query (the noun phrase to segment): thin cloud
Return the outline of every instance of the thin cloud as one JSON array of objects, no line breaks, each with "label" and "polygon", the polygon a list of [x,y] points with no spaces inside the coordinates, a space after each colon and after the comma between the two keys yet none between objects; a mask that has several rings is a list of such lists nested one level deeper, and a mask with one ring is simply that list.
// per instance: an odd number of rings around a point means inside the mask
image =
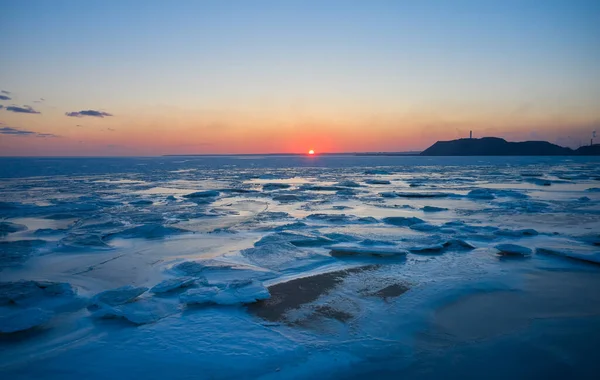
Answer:
[{"label": "thin cloud", "polygon": [[35,132],[23,130],[16,129],[11,127],[4,127],[0,128],[0,134],[11,135],[30,135],[35,134]]},{"label": "thin cloud", "polygon": [[1,109],[5,106],[2,105],[0,105],[0,109]]},{"label": "thin cloud", "polygon": [[6,107],[6,110],[9,111],[17,113],[39,114],[42,112],[40,112],[35,110],[31,107],[26,105],[22,107],[16,106],[10,106]]},{"label": "thin cloud", "polygon": [[41,103],[45,101],[45,99],[43,98],[41,98],[37,100],[32,101],[35,103]]},{"label": "thin cloud", "polygon": [[91,110],[84,110],[80,111],[74,112],[69,112],[65,113],[66,116],[73,117],[85,117],[83,116],[97,117],[101,118],[113,116],[112,114],[103,111]]},{"label": "thin cloud", "polygon": [[0,95],[0,100],[10,100],[13,99],[8,96],[4,95]]},{"label": "thin cloud", "polygon": [[0,134],[6,135],[21,136],[33,136],[43,138],[56,138],[61,136],[49,133],[41,133],[25,130],[18,129],[10,127],[0,127]]},{"label": "thin cloud", "polygon": [[9,95],[12,93],[10,92],[5,90],[1,90],[0,93],[4,94]]},{"label": "thin cloud", "polygon": [[37,137],[46,138],[56,138],[61,136],[49,133],[37,133],[36,135]]}]

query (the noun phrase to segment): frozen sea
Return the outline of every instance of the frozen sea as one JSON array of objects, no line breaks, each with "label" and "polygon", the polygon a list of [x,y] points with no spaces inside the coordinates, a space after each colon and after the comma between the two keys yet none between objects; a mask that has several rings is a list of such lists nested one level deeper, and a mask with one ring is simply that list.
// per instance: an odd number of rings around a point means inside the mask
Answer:
[{"label": "frozen sea", "polygon": [[221,156],[130,158],[0,158],[0,376],[4,379],[285,379],[594,378],[600,371],[600,174],[600,157],[492,157],[340,156]]}]

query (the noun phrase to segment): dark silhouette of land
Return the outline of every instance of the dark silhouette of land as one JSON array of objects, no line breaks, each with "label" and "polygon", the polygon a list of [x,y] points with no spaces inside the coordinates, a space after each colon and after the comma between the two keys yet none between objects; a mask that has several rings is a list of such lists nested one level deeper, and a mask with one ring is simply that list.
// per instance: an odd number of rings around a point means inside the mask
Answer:
[{"label": "dark silhouette of land", "polygon": [[[509,142],[501,138],[493,137],[484,137],[482,138],[465,138],[447,141],[439,141],[422,152],[358,152],[336,153],[319,152],[315,156],[438,156],[595,156],[600,155],[600,144],[586,145],[575,150],[544,141]],[[264,153],[262,154],[178,154],[165,156],[306,156],[306,153]]]},{"label": "dark silhouette of land", "polygon": [[481,139],[470,138],[466,138],[448,141],[438,141],[419,155],[425,156],[562,156],[585,155],[600,155],[600,144],[580,147],[576,150],[560,146],[544,141],[508,142],[502,138],[490,137],[479,138]]}]

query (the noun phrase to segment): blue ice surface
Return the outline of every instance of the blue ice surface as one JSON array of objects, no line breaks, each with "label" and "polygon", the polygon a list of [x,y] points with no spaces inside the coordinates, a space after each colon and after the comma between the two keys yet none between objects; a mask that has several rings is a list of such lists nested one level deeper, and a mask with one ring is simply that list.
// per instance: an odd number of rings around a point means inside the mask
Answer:
[{"label": "blue ice surface", "polygon": [[[17,327],[28,330],[0,335],[0,374],[12,379],[137,378],[156,379],[311,378],[490,378],[591,377],[600,370],[593,344],[600,339],[600,269],[592,260],[578,261],[542,252],[568,252],[571,257],[596,258],[600,249],[600,194],[586,190],[599,187],[600,157],[538,157],[292,156],[252,155],[109,158],[0,158],[0,218],[6,227],[0,239],[0,316],[31,315],[36,307],[50,317]],[[372,266],[368,271],[351,274],[314,300],[288,310],[284,318],[273,322],[251,312],[252,297],[234,298],[250,285],[266,297],[263,288],[295,279],[362,266]],[[401,258],[364,255],[332,257],[329,252],[337,245],[387,252],[406,252]],[[122,305],[97,306],[95,300],[105,291],[130,289],[140,289]],[[201,294],[204,288],[236,302],[186,303],[184,294]],[[537,253],[520,259],[498,255],[495,245],[517,244]],[[381,192],[449,193],[451,198],[383,198]],[[360,184],[349,192],[310,190],[330,188],[348,180]],[[530,172],[553,185],[542,187],[526,180]],[[407,287],[401,295],[376,295],[385,288]],[[219,191],[203,200],[185,198],[189,193]],[[414,229],[388,220],[423,220]],[[496,194],[479,200],[467,195],[473,190]],[[166,292],[145,291],[158,285],[171,285]],[[263,184],[282,183],[289,185],[262,191]],[[429,247],[443,247],[425,255],[421,250]],[[19,279],[38,281],[24,287]],[[425,212],[437,208],[448,209],[437,213]],[[295,201],[277,201],[291,195]]]}]

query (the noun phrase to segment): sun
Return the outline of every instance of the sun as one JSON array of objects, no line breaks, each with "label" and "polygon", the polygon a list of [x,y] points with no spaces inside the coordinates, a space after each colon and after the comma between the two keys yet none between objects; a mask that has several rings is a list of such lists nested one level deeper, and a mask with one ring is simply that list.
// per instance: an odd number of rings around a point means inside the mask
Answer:
[{"label": "sun", "polygon": [[309,155],[314,155],[315,153],[316,152],[312,149],[311,148],[308,152]]}]

